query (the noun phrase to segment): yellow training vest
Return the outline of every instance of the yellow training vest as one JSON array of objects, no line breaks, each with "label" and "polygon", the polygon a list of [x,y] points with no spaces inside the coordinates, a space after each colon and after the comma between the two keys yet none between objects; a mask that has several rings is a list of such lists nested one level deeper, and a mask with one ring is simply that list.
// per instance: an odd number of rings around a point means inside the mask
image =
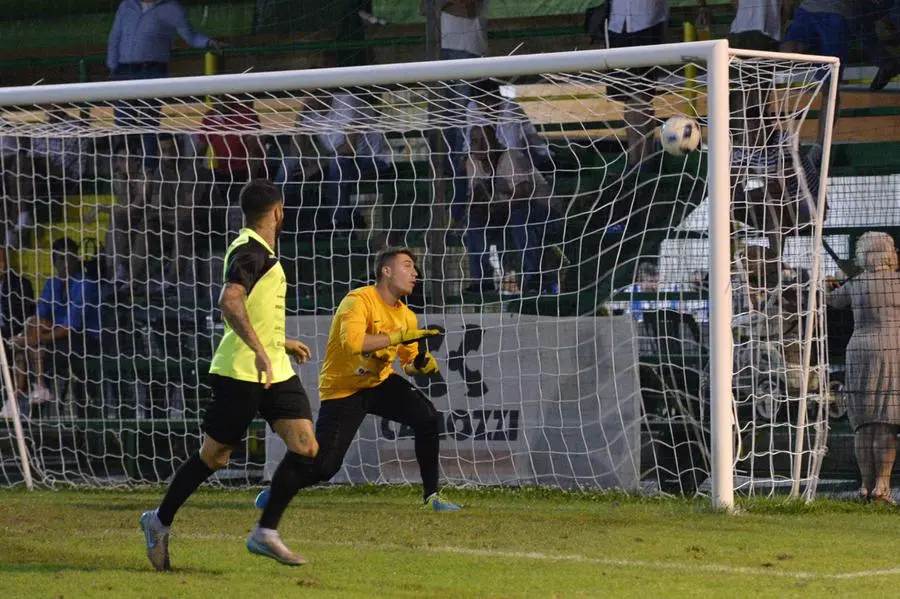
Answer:
[{"label": "yellow training vest", "polygon": [[[225,258],[225,272],[227,273],[233,254],[248,243],[259,242],[268,253],[267,268],[253,286],[246,299],[246,308],[251,325],[263,346],[272,364],[275,383],[287,380],[296,375],[284,348],[286,315],[285,301],[287,288],[285,273],[274,252],[256,232],[244,228],[228,248]],[[209,373],[244,381],[257,382],[259,378],[255,365],[255,355],[251,348],[239,337],[226,321],[224,334],[213,357]]]}]

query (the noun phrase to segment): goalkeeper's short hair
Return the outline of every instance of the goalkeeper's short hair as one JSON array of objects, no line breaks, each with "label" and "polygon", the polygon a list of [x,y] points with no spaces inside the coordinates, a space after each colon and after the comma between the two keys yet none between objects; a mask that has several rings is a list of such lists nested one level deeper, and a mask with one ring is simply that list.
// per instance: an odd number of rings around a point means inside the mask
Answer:
[{"label": "goalkeeper's short hair", "polygon": [[393,258],[399,255],[405,255],[411,258],[415,264],[417,258],[411,249],[404,247],[387,247],[376,253],[374,264],[374,273],[376,282],[382,279],[382,269],[389,264]]}]

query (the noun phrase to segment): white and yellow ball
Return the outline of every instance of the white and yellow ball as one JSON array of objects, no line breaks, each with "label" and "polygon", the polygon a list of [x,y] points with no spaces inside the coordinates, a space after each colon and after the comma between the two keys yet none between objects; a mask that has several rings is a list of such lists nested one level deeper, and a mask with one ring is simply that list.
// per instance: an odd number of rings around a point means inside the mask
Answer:
[{"label": "white and yellow ball", "polygon": [[682,156],[699,148],[701,141],[701,132],[699,124],[693,119],[682,116],[675,116],[668,119],[662,126],[660,130],[660,139],[663,149],[668,153],[674,156]]}]

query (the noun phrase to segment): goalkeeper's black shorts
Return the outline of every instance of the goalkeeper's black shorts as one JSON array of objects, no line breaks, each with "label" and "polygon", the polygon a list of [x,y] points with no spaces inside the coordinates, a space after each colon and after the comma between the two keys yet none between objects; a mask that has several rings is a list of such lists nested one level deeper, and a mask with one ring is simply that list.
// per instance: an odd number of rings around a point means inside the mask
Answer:
[{"label": "goalkeeper's black shorts", "polygon": [[316,436],[319,446],[317,461],[322,461],[329,474],[336,472],[366,415],[370,414],[409,426],[414,430],[420,426],[435,427],[438,413],[431,401],[418,389],[406,379],[396,374],[392,374],[377,386],[361,390],[347,397],[322,401],[316,424]]}]

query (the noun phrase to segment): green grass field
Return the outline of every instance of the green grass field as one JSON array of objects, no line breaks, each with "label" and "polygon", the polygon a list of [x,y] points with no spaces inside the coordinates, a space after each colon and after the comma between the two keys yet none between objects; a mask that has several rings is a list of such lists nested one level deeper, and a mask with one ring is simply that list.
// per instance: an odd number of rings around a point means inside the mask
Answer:
[{"label": "green grass field", "polygon": [[712,512],[705,500],[644,499],[539,491],[449,492],[449,496],[466,504],[464,512],[447,514],[421,513],[417,508],[417,492],[412,488],[335,488],[301,493],[282,522],[282,536],[291,547],[304,553],[310,564],[292,569],[246,553],[243,543],[256,518],[250,491],[204,491],[193,497],[177,518],[170,543],[174,572],[154,573],[145,558],[137,521],[141,511],[156,504],[160,492],[0,491],[0,597],[285,597],[290,596],[377,597],[731,597],[845,596],[864,592],[866,596],[893,596],[900,581],[897,548],[897,513],[892,509],[823,501],[810,506],[764,501],[744,502],[740,516]]}]

